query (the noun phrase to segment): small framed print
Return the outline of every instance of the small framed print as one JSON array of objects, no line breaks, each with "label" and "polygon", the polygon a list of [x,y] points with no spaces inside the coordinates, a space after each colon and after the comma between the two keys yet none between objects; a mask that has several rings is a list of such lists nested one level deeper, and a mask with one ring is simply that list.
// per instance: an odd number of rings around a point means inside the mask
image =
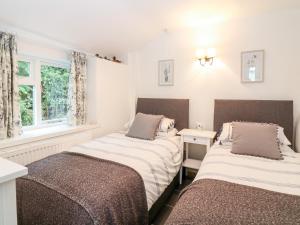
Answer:
[{"label": "small framed print", "polygon": [[250,51],[242,52],[241,55],[241,82],[246,83],[264,82],[264,50],[257,50],[255,51]]},{"label": "small framed print", "polygon": [[173,86],[174,84],[174,60],[160,60],[158,63],[158,85],[161,86]]}]

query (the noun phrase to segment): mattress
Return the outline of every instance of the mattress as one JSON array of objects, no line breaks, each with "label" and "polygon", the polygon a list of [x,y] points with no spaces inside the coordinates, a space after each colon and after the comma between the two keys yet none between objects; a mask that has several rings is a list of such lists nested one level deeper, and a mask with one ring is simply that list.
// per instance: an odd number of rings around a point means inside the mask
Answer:
[{"label": "mattress", "polygon": [[148,207],[149,210],[153,204],[160,196],[171,182],[178,172],[181,165],[183,156],[182,151],[182,145],[180,142],[180,137],[176,136],[172,137],[158,138],[152,141],[132,138],[127,136],[123,133],[114,133],[92,140],[83,144],[72,147],[69,151],[116,162],[123,164],[132,168],[139,173],[143,180],[145,185]]},{"label": "mattress", "polygon": [[205,157],[194,181],[201,179],[212,179],[221,180],[238,184],[245,185],[282,193],[296,195],[300,196],[300,153],[295,153],[289,146],[281,146],[281,149],[283,160],[274,160],[265,158],[234,154],[231,153],[231,142],[221,145],[216,143],[210,150]]}]

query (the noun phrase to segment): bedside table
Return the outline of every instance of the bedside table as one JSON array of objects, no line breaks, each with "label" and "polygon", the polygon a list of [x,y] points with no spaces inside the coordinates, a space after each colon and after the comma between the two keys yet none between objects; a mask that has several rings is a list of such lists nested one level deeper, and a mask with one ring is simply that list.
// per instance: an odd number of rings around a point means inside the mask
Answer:
[{"label": "bedside table", "polygon": [[206,150],[209,151],[211,145],[216,135],[216,132],[212,131],[208,131],[195,129],[184,129],[177,133],[181,136],[182,140],[185,145],[186,157],[184,161],[180,170],[180,185],[182,182],[182,177],[183,167],[188,168],[194,169],[198,170],[200,168],[201,164],[202,161],[200,160],[189,158],[189,144],[195,144],[204,145],[206,146]]}]

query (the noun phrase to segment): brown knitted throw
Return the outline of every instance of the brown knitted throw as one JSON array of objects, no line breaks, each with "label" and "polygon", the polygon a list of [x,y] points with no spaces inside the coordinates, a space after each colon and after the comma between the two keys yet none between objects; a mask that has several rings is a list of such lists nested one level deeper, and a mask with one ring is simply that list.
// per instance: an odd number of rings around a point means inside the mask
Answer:
[{"label": "brown knitted throw", "polygon": [[143,181],[139,174],[133,169],[124,165],[115,162],[99,159],[76,153],[63,152],[46,158],[28,165],[29,175],[21,178],[17,180],[18,225],[102,225],[106,224],[119,225],[143,225],[148,223],[148,215],[146,194]]},{"label": "brown knitted throw", "polygon": [[185,189],[167,221],[165,225],[252,225],[293,225],[300,224],[300,197],[296,196],[278,193],[258,188],[241,185],[218,180],[208,179],[203,179],[193,183]]}]

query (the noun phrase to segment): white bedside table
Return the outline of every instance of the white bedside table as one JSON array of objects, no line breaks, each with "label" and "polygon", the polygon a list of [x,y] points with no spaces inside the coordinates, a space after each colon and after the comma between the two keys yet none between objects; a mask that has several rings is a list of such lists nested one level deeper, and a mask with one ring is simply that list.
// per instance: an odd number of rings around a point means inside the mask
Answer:
[{"label": "white bedside table", "polygon": [[202,161],[200,160],[189,158],[189,146],[187,146],[191,143],[192,144],[206,145],[206,150],[209,151],[211,145],[216,135],[216,132],[212,131],[208,131],[195,129],[184,129],[177,133],[181,136],[182,140],[185,144],[186,158],[184,161],[180,170],[180,185],[182,182],[182,175],[183,167],[188,168],[194,169],[198,170],[200,168],[201,164]]},{"label": "white bedside table", "polygon": [[17,218],[16,195],[16,178],[26,175],[28,171],[29,170],[25,167],[12,162],[2,158],[0,158],[0,225],[17,225]]}]

